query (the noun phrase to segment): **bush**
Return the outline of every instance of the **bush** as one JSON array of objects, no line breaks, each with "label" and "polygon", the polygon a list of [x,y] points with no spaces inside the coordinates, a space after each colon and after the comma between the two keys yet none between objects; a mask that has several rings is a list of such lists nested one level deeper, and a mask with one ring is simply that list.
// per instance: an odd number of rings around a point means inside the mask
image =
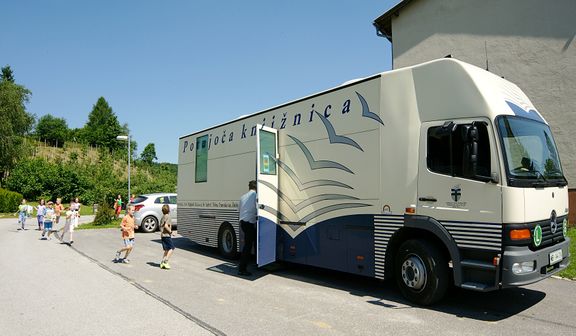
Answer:
[{"label": "bush", "polygon": [[94,225],[107,225],[111,223],[115,217],[114,210],[111,208],[106,200],[102,200],[99,205],[99,207],[94,220]]},{"label": "bush", "polygon": [[13,213],[17,211],[18,207],[24,197],[21,194],[3,189],[0,189],[0,213]]}]

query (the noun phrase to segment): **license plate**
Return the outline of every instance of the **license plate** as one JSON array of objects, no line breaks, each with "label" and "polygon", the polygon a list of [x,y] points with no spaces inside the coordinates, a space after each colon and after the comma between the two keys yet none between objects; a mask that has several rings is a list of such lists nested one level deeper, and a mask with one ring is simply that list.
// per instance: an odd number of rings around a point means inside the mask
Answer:
[{"label": "license plate", "polygon": [[550,253],[549,256],[550,265],[552,265],[557,263],[561,261],[563,257],[562,252],[562,250],[557,250]]}]

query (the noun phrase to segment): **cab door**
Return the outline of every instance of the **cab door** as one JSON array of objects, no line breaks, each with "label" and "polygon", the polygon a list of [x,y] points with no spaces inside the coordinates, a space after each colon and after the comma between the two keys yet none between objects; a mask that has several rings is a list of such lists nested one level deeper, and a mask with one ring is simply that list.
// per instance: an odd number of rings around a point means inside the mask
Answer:
[{"label": "cab door", "polygon": [[[491,250],[499,250],[501,246],[502,196],[501,186],[498,182],[499,163],[494,136],[488,120],[476,119],[478,120],[461,120],[445,122],[440,121],[424,123],[421,129],[419,161],[417,213],[434,219],[439,222],[446,228],[461,247],[475,248]],[[474,125],[476,141],[469,134]],[[475,156],[470,151],[476,145]]]},{"label": "cab door", "polygon": [[257,182],[258,204],[257,239],[257,265],[260,267],[276,261],[276,231],[278,223],[278,166],[277,162],[278,156],[278,138],[276,129],[263,126],[257,124]]}]

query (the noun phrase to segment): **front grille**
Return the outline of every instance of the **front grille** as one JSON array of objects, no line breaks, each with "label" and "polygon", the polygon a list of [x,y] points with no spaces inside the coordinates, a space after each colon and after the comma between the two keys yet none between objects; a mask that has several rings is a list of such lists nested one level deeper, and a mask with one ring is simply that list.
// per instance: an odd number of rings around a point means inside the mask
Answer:
[{"label": "front grille", "polygon": [[[505,229],[503,232],[504,236],[503,239],[505,245],[512,246],[528,246],[533,252],[555,244],[564,241],[563,228],[563,222],[568,216],[561,216],[556,219],[557,228],[555,233],[552,232],[550,219],[527,223],[519,224],[504,224]],[[510,238],[510,231],[517,229],[529,229],[531,233],[531,237],[529,240],[517,241],[512,241]],[[542,229],[542,241],[539,246],[535,246],[533,239],[534,235],[534,230],[538,224]]]},{"label": "front grille", "polygon": [[552,226],[549,220],[540,221],[535,223],[531,231],[534,232],[534,228],[539,224],[542,229],[542,242],[539,247],[534,246],[534,243],[531,244],[531,249],[536,250],[555,244],[559,242],[564,241],[563,228],[563,220],[567,217],[565,216],[561,217],[558,217],[556,221],[557,226],[556,227],[556,232],[552,234]]}]

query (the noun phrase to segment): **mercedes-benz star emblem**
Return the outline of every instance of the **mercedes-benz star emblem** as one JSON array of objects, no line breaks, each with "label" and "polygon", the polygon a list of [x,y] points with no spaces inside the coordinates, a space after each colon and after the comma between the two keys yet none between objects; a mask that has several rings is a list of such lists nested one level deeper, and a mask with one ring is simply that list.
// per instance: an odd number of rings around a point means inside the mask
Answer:
[{"label": "mercedes-benz star emblem", "polygon": [[555,234],[558,228],[557,217],[557,215],[554,209],[551,214],[550,221],[551,233],[554,234]]}]

